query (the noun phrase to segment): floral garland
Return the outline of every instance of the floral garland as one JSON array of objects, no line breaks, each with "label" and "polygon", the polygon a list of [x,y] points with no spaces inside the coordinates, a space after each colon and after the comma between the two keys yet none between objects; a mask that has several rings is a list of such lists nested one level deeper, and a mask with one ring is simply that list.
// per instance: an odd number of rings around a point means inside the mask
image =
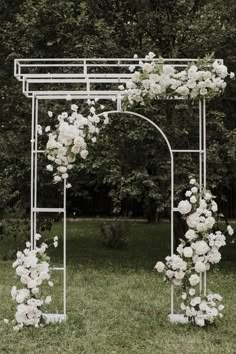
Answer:
[{"label": "floral garland", "polygon": [[183,292],[182,297],[183,302],[181,303],[180,310],[183,315],[185,322],[191,323],[202,326],[212,323],[218,318],[223,316],[222,311],[225,307],[220,303],[222,299],[221,295],[217,294],[202,294],[200,287],[201,278],[203,273],[210,269],[211,266],[220,262],[221,258],[220,248],[226,245],[226,239],[225,234],[232,236],[235,232],[229,224],[224,233],[216,227],[216,220],[218,207],[211,193],[207,191],[201,194],[199,187],[195,179],[190,179],[190,189],[185,192],[186,199],[181,201],[178,205],[178,209],[185,219],[189,229],[185,234],[185,238],[177,248],[177,253],[165,258],[166,262],[157,262],[155,269],[160,273],[164,273],[164,280],[170,282],[176,286],[182,287]]},{"label": "floral garland", "polygon": [[[21,329],[25,326],[27,327],[32,326],[36,327],[43,326],[47,323],[47,319],[42,310],[42,306],[51,303],[52,299],[50,295],[43,296],[40,286],[45,288],[46,283],[50,287],[54,286],[53,282],[49,279],[51,278],[49,263],[50,259],[46,254],[46,250],[51,246],[58,247],[58,237],[55,236],[52,244],[43,243],[38,247],[31,249],[31,244],[27,241],[25,250],[23,252],[19,251],[17,253],[17,258],[13,265],[16,270],[16,274],[20,279],[20,281],[23,287],[17,289],[17,287],[13,285],[11,292],[12,299],[16,302],[16,309],[15,320],[12,321],[14,325],[13,329],[17,331]],[[40,233],[35,235],[36,241],[41,238]],[[8,324],[9,320],[6,319],[3,321]]]},{"label": "floral garland", "polygon": [[[90,105],[89,114],[86,116],[78,112],[78,106],[74,104],[71,107],[71,113],[64,112],[58,115],[57,119],[59,123],[55,127],[56,129],[52,131],[50,126],[45,127],[45,132],[47,133],[48,139],[46,147],[46,151],[47,159],[51,162],[45,167],[48,171],[53,172],[54,178],[54,184],[68,178],[69,172],[73,167],[78,155],[81,159],[85,159],[88,155],[88,148],[87,143],[90,141],[95,144],[99,130],[98,124],[101,123],[101,118],[97,115],[95,107],[95,101],[87,100],[89,107]],[[105,112],[102,117],[104,117],[103,124],[109,124],[108,116]],[[49,116],[53,116],[53,112],[48,112]],[[71,188],[71,184],[67,183],[67,188]],[[102,104],[99,109],[105,109]]]},{"label": "floral garland", "polygon": [[140,61],[138,71],[134,65],[129,68],[132,73],[132,78],[125,83],[125,86],[120,84],[119,89],[124,92],[123,102],[125,107],[131,106],[136,103],[145,106],[153,100],[163,97],[184,97],[190,99],[198,99],[202,97],[211,97],[218,96],[222,94],[226,86],[225,78],[226,79],[228,75],[232,80],[235,76],[234,72],[228,73],[227,67],[216,60],[213,60],[212,56],[205,57],[204,59],[200,59],[195,63],[189,63],[187,67],[184,70],[178,71],[171,65],[165,65],[163,59],[159,58],[158,62],[154,62],[155,54],[151,52],[146,56],[144,61]]}]

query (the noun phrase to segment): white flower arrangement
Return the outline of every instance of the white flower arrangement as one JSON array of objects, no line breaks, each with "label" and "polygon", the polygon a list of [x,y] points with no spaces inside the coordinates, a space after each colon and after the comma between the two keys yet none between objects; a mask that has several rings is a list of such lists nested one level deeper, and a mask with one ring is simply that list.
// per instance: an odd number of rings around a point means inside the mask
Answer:
[{"label": "white flower arrangement", "polygon": [[[26,327],[33,326],[37,328],[44,325],[46,322],[46,318],[43,313],[42,306],[51,303],[52,299],[50,295],[44,296],[39,287],[43,287],[46,289],[45,285],[53,287],[53,283],[50,279],[51,277],[49,264],[50,258],[47,256],[46,251],[51,245],[57,246],[58,238],[59,237],[55,236],[52,244],[49,245],[43,242],[39,247],[32,249],[30,242],[26,242],[26,247],[23,252],[19,251],[17,253],[17,260],[12,264],[16,271],[16,275],[20,278],[21,288],[13,286],[11,290],[11,297],[16,303],[16,309],[15,320],[13,320],[14,325],[13,329],[17,331],[26,326]],[[38,241],[41,237],[41,234],[36,234],[35,236]]]},{"label": "white flower arrangement", "polygon": [[201,97],[214,97],[222,94],[226,86],[225,79],[229,76],[232,80],[235,76],[233,72],[229,73],[227,67],[218,61],[209,56],[195,63],[191,63],[184,69],[180,71],[176,70],[173,66],[164,64],[163,58],[159,58],[158,62],[154,62],[155,54],[151,52],[146,56],[144,61],[140,61],[138,67],[130,67],[130,71],[132,72],[132,78],[125,83],[125,88],[123,84],[119,88],[125,93],[124,102],[126,106],[131,106],[136,103],[136,104],[145,105],[152,100],[162,97],[177,97],[181,96],[190,99],[198,99]]},{"label": "white flower arrangement", "polygon": [[[54,179],[54,183],[57,183],[68,178],[69,172],[73,167],[78,155],[82,159],[86,159],[88,155],[88,141],[95,143],[99,132],[99,123],[101,123],[101,118],[96,114],[95,101],[88,100],[87,102],[90,107],[89,112],[87,116],[78,112],[78,106],[75,104],[71,105],[71,113],[64,112],[58,115],[58,123],[55,130],[51,130],[50,126],[45,128],[48,138],[46,149],[47,159],[51,162],[45,167],[48,171],[53,173]],[[104,113],[103,124],[108,124],[109,121],[106,113]],[[52,117],[52,111],[48,112],[49,117]],[[71,188],[71,184],[67,183],[67,188]],[[103,109],[104,105],[99,107]]]},{"label": "white flower arrangement", "polygon": [[178,209],[185,219],[189,229],[185,234],[185,238],[176,249],[177,253],[165,258],[165,263],[158,261],[154,268],[160,273],[164,273],[164,280],[169,281],[183,289],[182,297],[184,301],[181,305],[181,311],[188,322],[202,327],[213,322],[218,318],[223,316],[222,311],[224,307],[221,303],[222,297],[218,294],[214,294],[202,295],[199,288],[199,284],[201,281],[201,274],[209,270],[211,266],[220,262],[221,258],[220,248],[226,245],[226,234],[231,236],[235,233],[232,227],[228,224],[225,233],[217,229],[217,212],[218,208],[213,196],[209,191],[201,193],[198,185],[195,179],[190,179],[190,188],[185,192],[186,199],[179,203]]}]

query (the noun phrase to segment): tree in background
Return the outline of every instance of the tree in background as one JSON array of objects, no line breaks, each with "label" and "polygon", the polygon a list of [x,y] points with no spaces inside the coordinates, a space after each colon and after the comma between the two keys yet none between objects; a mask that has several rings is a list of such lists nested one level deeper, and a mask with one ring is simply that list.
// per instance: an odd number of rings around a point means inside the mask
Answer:
[{"label": "tree in background", "polygon": [[[14,208],[20,215],[29,212],[30,153],[31,102],[22,96],[21,88],[13,76],[13,58],[30,57],[131,57],[135,53],[143,57],[149,50],[165,57],[201,57],[214,50],[216,57],[222,57],[232,72],[236,70],[236,51],[235,47],[236,29],[236,5],[233,0],[205,1],[169,0],[165,1],[145,0],[95,0],[73,1],[28,0],[20,1],[0,0],[0,18],[1,22],[0,37],[1,46],[0,61],[0,154],[1,180],[0,191],[2,212]],[[73,188],[70,192],[71,205],[76,204],[79,197],[87,198],[101,187],[112,197],[114,211],[121,212],[122,202],[126,200],[134,200],[142,204],[144,213],[152,220],[169,204],[169,172],[168,151],[153,129],[139,121],[124,118],[115,118],[101,135],[98,144],[92,148],[89,158],[85,163],[78,165],[73,177]],[[208,175],[209,187],[218,188],[220,193],[235,180],[236,141],[235,84],[230,84],[223,99],[212,101],[208,106],[207,122],[208,140]],[[191,115],[194,109],[185,105],[160,105],[154,104],[152,109],[146,108],[139,111],[160,125],[171,140],[177,143],[194,144],[195,122]],[[177,192],[182,189],[188,172],[195,169],[195,163],[192,156],[187,156],[182,162],[183,157],[177,157],[176,177],[178,182]],[[49,178],[45,172],[40,176],[40,186],[45,186],[42,203],[49,199],[53,200]],[[48,106],[46,105],[40,109],[42,122],[46,124]],[[55,109],[61,109],[59,104]]]}]

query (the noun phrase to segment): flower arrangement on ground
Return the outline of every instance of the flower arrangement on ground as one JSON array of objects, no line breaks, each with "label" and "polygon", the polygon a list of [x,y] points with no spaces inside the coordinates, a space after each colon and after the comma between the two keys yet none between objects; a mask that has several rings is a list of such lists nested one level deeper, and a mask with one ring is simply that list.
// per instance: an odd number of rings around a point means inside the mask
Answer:
[{"label": "flower arrangement on ground", "polygon": [[[43,295],[42,286],[45,292],[47,287],[53,287],[53,283],[51,280],[50,267],[49,265],[50,259],[46,253],[46,250],[51,246],[58,247],[58,237],[55,236],[52,243],[48,245],[48,244],[44,242],[38,247],[32,250],[30,242],[26,242],[26,247],[23,252],[19,251],[17,253],[17,258],[12,267],[15,268],[17,277],[20,278],[21,287],[13,286],[11,292],[12,299],[16,302],[16,311],[14,323],[14,330],[19,330],[24,327],[34,326],[35,327],[44,326],[47,321],[42,308],[45,305],[49,304],[52,300],[51,295]],[[36,241],[41,238],[40,233],[35,235]]]},{"label": "flower arrangement on ground", "polygon": [[206,294],[206,289],[202,290],[202,274],[209,270],[215,264],[219,263],[221,259],[220,248],[226,245],[226,234],[232,236],[234,231],[229,224],[224,232],[220,230],[217,220],[217,213],[218,207],[210,191],[201,192],[195,179],[190,179],[190,188],[185,192],[186,199],[181,201],[178,205],[178,209],[185,219],[188,226],[188,230],[177,248],[177,253],[166,257],[166,262],[157,262],[155,269],[160,273],[164,273],[164,281],[170,281],[173,285],[181,287],[183,291],[181,307],[180,311],[188,322],[201,326],[213,323],[218,318],[223,316],[222,311],[224,307],[221,303],[222,299],[221,295],[217,294]]}]

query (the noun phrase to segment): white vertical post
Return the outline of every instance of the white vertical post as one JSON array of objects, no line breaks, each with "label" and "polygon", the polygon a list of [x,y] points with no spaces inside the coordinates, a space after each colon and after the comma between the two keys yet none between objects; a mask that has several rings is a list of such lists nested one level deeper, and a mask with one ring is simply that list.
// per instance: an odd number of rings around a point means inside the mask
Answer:
[{"label": "white vertical post", "polygon": [[[171,155],[171,257],[174,253],[174,157],[172,152]],[[174,313],[174,286],[175,285],[171,284],[171,315],[175,314]]]},{"label": "white vertical post", "polygon": [[[206,160],[207,158],[207,154],[206,135],[206,100],[207,99],[203,98],[203,114],[202,112],[203,118],[203,153],[204,157],[203,162],[203,185],[205,191],[207,187],[206,172],[207,164]],[[207,288],[207,271],[205,271],[203,276],[204,278],[203,283],[204,281],[203,290],[204,296],[206,296]]]},{"label": "white vertical post", "polygon": [[207,186],[206,177],[206,164],[207,166],[206,159],[206,101],[204,97],[203,99],[203,145],[204,157],[203,174],[203,185],[205,190]]},{"label": "white vertical post", "polygon": [[32,98],[32,114],[31,133],[31,190],[30,197],[31,201],[30,214],[30,236],[31,248],[32,250],[34,246],[33,243],[34,235],[33,237],[34,231],[34,214],[33,210],[34,202],[34,155],[35,141],[34,137],[35,131],[34,132],[35,122],[35,97],[33,93]]},{"label": "white vertical post", "polygon": [[199,101],[199,177],[200,193],[202,193],[202,149],[203,151],[202,146],[202,103],[200,98]]},{"label": "white vertical post", "polygon": [[68,180],[64,179],[64,185],[63,206],[64,210],[63,227],[63,269],[64,267],[63,276],[63,310],[65,318],[66,316],[66,187],[67,181]]},{"label": "white vertical post", "polygon": [[[37,130],[38,124],[38,100],[36,96],[35,101],[35,135],[34,154],[34,172],[35,170],[34,177],[34,208],[37,208],[37,172],[38,174],[37,167],[37,160],[38,142],[38,128]],[[33,245],[34,250],[36,247],[36,240],[35,235],[37,231],[37,213],[38,212],[34,211],[34,218]]]}]

